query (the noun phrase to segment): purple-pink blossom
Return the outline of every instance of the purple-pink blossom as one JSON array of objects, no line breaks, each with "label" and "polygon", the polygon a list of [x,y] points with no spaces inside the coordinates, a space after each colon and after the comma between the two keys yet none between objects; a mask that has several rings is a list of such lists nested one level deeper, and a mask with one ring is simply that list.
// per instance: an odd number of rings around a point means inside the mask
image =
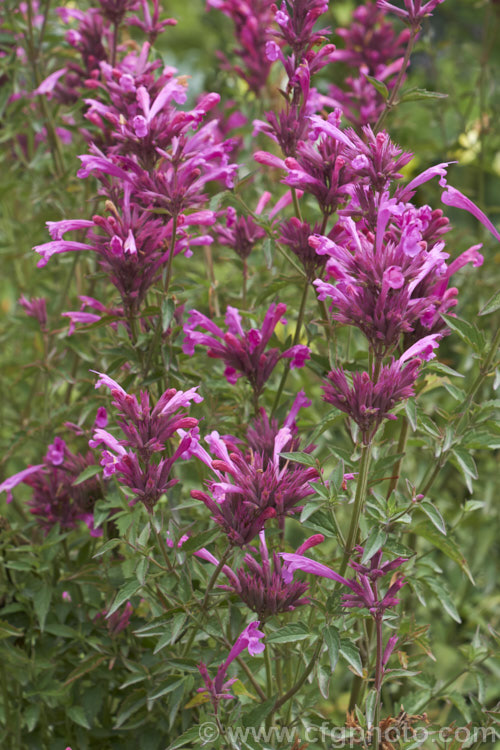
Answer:
[{"label": "purple-pink blossom", "polygon": [[244,329],[239,311],[235,308],[228,306],[225,321],[228,329],[225,333],[221,328],[206,316],[196,310],[190,310],[188,321],[184,327],[185,338],[183,344],[183,350],[185,354],[192,356],[197,345],[205,346],[209,357],[222,359],[226,366],[224,374],[229,383],[235,384],[240,377],[246,377],[253,389],[255,398],[258,398],[277,364],[282,359],[289,359],[291,368],[303,366],[310,357],[309,348],[304,345],[295,345],[283,352],[276,348],[267,349],[270,340],[278,323],[282,321],[286,308],[284,303],[270,305],[260,328]]}]

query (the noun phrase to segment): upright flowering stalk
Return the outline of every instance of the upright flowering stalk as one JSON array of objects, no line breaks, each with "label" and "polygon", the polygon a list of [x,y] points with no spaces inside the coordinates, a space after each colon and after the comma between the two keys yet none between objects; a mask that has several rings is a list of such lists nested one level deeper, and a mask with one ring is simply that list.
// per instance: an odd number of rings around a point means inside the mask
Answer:
[{"label": "upright flowering stalk", "polygon": [[[226,366],[224,374],[229,383],[235,384],[239,378],[245,376],[252,387],[255,407],[266,383],[280,359],[290,359],[290,368],[301,367],[310,357],[308,346],[296,345],[282,352],[276,348],[267,348],[277,324],[282,321],[287,305],[280,303],[270,306],[264,318],[261,328],[243,329],[241,317],[237,309],[228,306],[225,321],[228,328],[227,333],[197,310],[190,310],[188,321],[184,327],[185,336],[183,344],[183,350],[185,354],[193,356],[196,344],[208,347],[208,357],[222,359]],[[196,330],[202,328],[205,332]]]},{"label": "upright flowering stalk", "polygon": [[[105,429],[97,428],[89,445],[94,448],[103,445],[101,463],[105,478],[115,474],[119,482],[133,491],[131,505],[141,500],[150,514],[161,496],[179,480],[170,476],[176,461],[189,458],[197,441],[197,419],[188,416],[184,410],[193,402],[198,403],[203,400],[195,387],[185,392],[169,389],[163,393],[155,405],[151,407],[149,393],[142,391],[139,398],[129,394],[115,381],[105,374],[97,373],[99,377],[95,388],[104,385],[110,389],[119,418],[117,423],[125,437],[119,440]],[[178,430],[189,430],[172,451],[170,456],[165,454]]]},{"label": "upright flowering stalk", "polygon": [[207,695],[212,703],[215,715],[217,715],[219,706],[221,700],[236,698],[229,691],[232,685],[236,682],[236,678],[226,679],[228,669],[231,663],[237,658],[247,649],[250,655],[254,656],[263,652],[265,648],[264,644],[261,642],[264,637],[264,633],[258,629],[261,622],[257,620],[250,623],[237,638],[226,659],[219,667],[214,679],[210,678],[206,664],[202,662],[197,666],[205,684],[205,688],[199,688],[198,692]]},{"label": "upright flowering stalk", "polygon": [[[366,609],[374,620],[377,637],[377,654],[374,685],[379,697],[386,666],[398,639],[396,635],[390,636],[384,650],[382,636],[383,621],[386,610],[395,607],[399,602],[395,595],[406,582],[402,576],[393,576],[384,594],[379,591],[380,579],[393,572],[408,560],[399,557],[389,562],[382,563],[382,552],[380,549],[369,558],[369,566],[354,559],[349,562],[350,567],[356,572],[356,578],[348,579],[322,564],[298,554],[280,553],[285,563],[284,577],[286,581],[292,581],[295,570],[301,570],[314,575],[333,580],[349,589],[351,593],[342,595],[342,606],[346,608],[357,608]],[[364,548],[357,545],[354,556],[362,560]]]},{"label": "upright flowering stalk", "polygon": [[[227,565],[222,565],[222,570],[229,582],[229,585],[221,585],[220,588],[237,594],[242,601],[258,616],[261,622],[265,622],[269,617],[294,610],[294,608],[309,604],[309,599],[304,597],[308,587],[304,582],[285,582],[283,575],[281,558],[275,550],[270,557],[265,538],[265,531],[260,531],[259,536],[259,546],[258,550],[251,548],[244,558],[244,566],[234,571]],[[303,554],[306,550],[323,542],[324,538],[320,533],[306,540],[297,550],[297,554]],[[209,551],[204,548],[194,554],[198,557],[218,567],[219,562]]]}]

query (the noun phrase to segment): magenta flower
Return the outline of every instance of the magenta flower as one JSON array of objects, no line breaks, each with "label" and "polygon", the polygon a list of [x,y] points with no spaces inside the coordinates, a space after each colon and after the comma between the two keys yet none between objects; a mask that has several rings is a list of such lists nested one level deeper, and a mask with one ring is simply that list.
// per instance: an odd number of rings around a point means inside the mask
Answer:
[{"label": "magenta flower", "polygon": [[260,622],[256,620],[247,626],[238,637],[230,651],[228,657],[220,666],[217,671],[215,679],[210,678],[206,665],[202,662],[197,666],[205,684],[205,688],[198,689],[198,692],[208,694],[212,703],[215,713],[217,714],[220,701],[224,699],[233,699],[234,697],[229,691],[236,678],[226,679],[227,671],[230,665],[241,653],[247,649],[250,655],[254,656],[263,652],[265,647],[261,641],[264,637],[264,633],[258,629]]},{"label": "magenta flower", "polygon": [[233,52],[242,62],[233,66],[221,52],[219,56],[223,62],[223,69],[232,70],[247,83],[251,91],[258,95],[265,86],[267,81],[272,62],[266,55],[266,46],[271,37],[271,26],[273,15],[273,6],[266,0],[254,0],[250,3],[245,0],[207,0],[207,6],[221,11],[232,20],[234,27],[234,33],[237,45]]},{"label": "magenta flower", "polygon": [[33,489],[31,498],[27,502],[31,514],[35,516],[41,527],[47,532],[56,524],[60,525],[61,529],[68,530],[76,528],[79,521],[84,521],[92,536],[100,536],[103,532],[94,528],[93,517],[93,510],[95,503],[103,494],[98,478],[92,477],[75,485],[74,482],[81,473],[90,466],[95,465],[95,459],[90,451],[84,455],[70,451],[62,438],[56,437],[48,448],[43,464],[29,467],[5,480],[0,486],[0,492],[7,491],[7,503],[12,499],[12,489],[22,482]]},{"label": "magenta flower", "polygon": [[393,13],[411,26],[418,28],[424,17],[431,15],[437,6],[445,0],[430,0],[422,5],[422,0],[404,0],[405,10],[394,5],[386,0],[377,0],[377,7],[384,11]]},{"label": "magenta flower", "polygon": [[[234,572],[227,565],[223,566],[222,571],[228,579],[230,585],[222,585],[220,588],[236,593],[247,606],[258,615],[259,619],[263,621],[274,615],[289,611],[293,611],[296,607],[308,604],[309,600],[303,596],[307,590],[307,584],[296,582],[284,582],[281,559],[275,551],[270,559],[263,530],[259,535],[260,542],[258,551],[253,548],[244,556],[244,566]],[[298,555],[310,548],[324,541],[324,537],[320,533],[308,539],[297,551]],[[196,556],[217,566],[219,562],[209,551],[204,548],[195,553]],[[258,553],[260,561],[256,558]]]},{"label": "magenta flower", "polygon": [[47,322],[46,298],[31,298],[29,301],[23,294],[18,301],[25,311],[28,316],[33,317],[37,320],[42,330],[46,330]]},{"label": "magenta flower", "polygon": [[336,50],[333,56],[335,61],[341,61],[355,70],[352,76],[346,77],[343,88],[330,86],[329,93],[341,108],[344,116],[352,123],[359,126],[369,124],[374,125],[385,106],[385,102],[382,95],[378,93],[366,76],[370,76],[383,81],[391,91],[403,61],[404,50],[410,34],[409,28],[397,35],[392,24],[374,4],[367,2],[354,10],[351,22],[348,27],[336,29],[336,34],[341,37],[345,48]]},{"label": "magenta flower", "polygon": [[[106,374],[98,373],[99,377],[95,388],[104,385],[110,389],[113,397],[112,405],[116,408],[119,416],[117,423],[125,438],[118,439],[102,428],[97,428],[89,445],[93,448],[103,445],[101,460],[105,478],[115,474],[119,482],[130,488],[134,494],[131,504],[141,501],[150,513],[161,496],[179,480],[171,477],[171,472],[176,461],[188,459],[196,447],[198,420],[178,410],[188,408],[192,401],[199,403],[202,399],[195,387],[184,392],[170,389],[164,392],[155,405],[151,407],[149,394],[143,390],[138,398],[125,392],[123,388]],[[166,451],[166,447],[177,432],[188,430],[170,456],[158,456]]]},{"label": "magenta flower", "polygon": [[11,490],[19,484],[24,482],[27,477],[38,472],[44,468],[44,464],[40,464],[27,467],[27,468],[11,476],[5,480],[0,485],[0,492],[7,492],[7,503],[11,503],[13,498]]},{"label": "magenta flower", "polygon": [[440,181],[440,186],[445,189],[441,197],[442,202],[449,206],[459,208],[467,211],[480,221],[497,240],[500,241],[500,234],[485,214],[468,198],[455,188],[449,185],[444,176]]},{"label": "magenta flower", "polygon": [[[357,372],[352,375],[352,385],[348,382],[346,374],[342,368],[330,372],[327,377],[329,381],[323,385],[323,399],[347,414],[360,428],[363,443],[367,445],[371,442],[378,428],[385,419],[396,419],[392,411],[400,402],[414,395],[414,386],[421,363],[421,359],[413,359],[403,368],[402,359],[387,365],[382,365],[377,382],[366,372],[361,373]],[[423,353],[428,353],[426,348]]]},{"label": "magenta flower", "polygon": [[266,452],[266,445],[255,451],[236,445],[234,438],[227,437],[223,440],[215,430],[206,438],[215,459],[198,444],[193,450],[193,454],[211,468],[216,478],[207,482],[211,494],[194,490],[192,496],[202,501],[209,509],[215,522],[224,530],[230,543],[237,546],[248,544],[264,527],[265,521],[276,516],[283,527],[285,517],[300,510],[299,503],[314,492],[311,484],[318,476],[317,469],[285,460],[279,455],[285,451],[298,449],[298,443],[289,427],[283,427],[275,434],[271,454]]},{"label": "magenta flower", "polygon": [[[271,304],[264,318],[261,328],[255,328],[245,331],[242,326],[241,317],[237,309],[228,306],[225,321],[229,331],[225,332],[206,316],[196,310],[190,310],[188,321],[184,327],[185,337],[182,348],[185,354],[192,356],[196,345],[208,347],[208,356],[223,360],[226,366],[224,374],[229,383],[234,384],[241,377],[245,376],[253,389],[255,400],[259,397],[274,368],[281,359],[290,359],[290,368],[301,367],[310,357],[309,347],[302,345],[295,345],[283,352],[276,348],[267,349],[268,344],[278,323],[286,311],[286,304]],[[199,328],[205,329],[206,333],[196,330]]]}]

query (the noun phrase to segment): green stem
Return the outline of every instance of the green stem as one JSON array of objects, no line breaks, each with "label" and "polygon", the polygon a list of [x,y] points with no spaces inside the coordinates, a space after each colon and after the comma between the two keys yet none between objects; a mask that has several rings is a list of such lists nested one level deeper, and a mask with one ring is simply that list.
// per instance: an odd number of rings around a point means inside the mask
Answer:
[{"label": "green stem", "polygon": [[[309,287],[309,281],[306,279],[303,289],[301,301],[296,326],[296,328],[293,340],[293,347],[297,344],[300,339],[307,298]],[[280,400],[288,375],[290,368],[287,362],[285,363],[285,367],[276,395],[272,411],[273,415],[278,408]]]},{"label": "green stem", "polygon": [[367,493],[368,481],[368,476],[371,454],[371,442],[367,445],[363,445],[361,454],[358,479],[353,510],[345,548],[339,572],[340,576],[344,576],[352,552],[356,544],[359,528],[359,521]]},{"label": "green stem", "polygon": [[183,655],[186,655],[189,651],[199,630],[201,625],[206,617],[207,611],[206,607],[208,602],[208,598],[214,585],[219,575],[231,552],[231,548],[229,546],[222,556],[208,583],[203,600],[201,604],[202,616],[201,624],[194,628],[193,629],[184,649]]},{"label": "green stem", "polygon": [[400,455],[393,469],[393,475],[391,478],[386,497],[388,501],[392,493],[392,492],[396,490],[402,463],[404,458],[404,454],[408,437],[409,429],[409,422],[406,416],[402,416],[401,428],[396,452]]},{"label": "green stem", "polygon": [[176,238],[177,224],[178,217],[174,214],[172,221],[172,231],[170,247],[166,270],[164,286],[164,291],[166,295],[169,289],[172,273],[172,268],[175,245]]},{"label": "green stem", "polygon": [[311,659],[306,666],[300,677],[292,687],[282,696],[275,703],[270,716],[271,716],[298,692],[307,679],[313,668],[320,653],[324,641],[320,638],[317,644]]},{"label": "green stem", "polygon": [[395,84],[387,101],[384,109],[381,113],[374,128],[374,133],[377,134],[381,128],[388,114],[394,105],[405,74],[407,69],[416,38],[421,27],[414,27],[411,31],[402,65],[397,78]]}]

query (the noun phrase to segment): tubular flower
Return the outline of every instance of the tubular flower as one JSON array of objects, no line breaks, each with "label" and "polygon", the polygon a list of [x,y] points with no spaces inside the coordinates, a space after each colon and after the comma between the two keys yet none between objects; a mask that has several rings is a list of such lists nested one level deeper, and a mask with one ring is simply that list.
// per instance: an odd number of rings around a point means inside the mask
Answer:
[{"label": "tubular flower", "polygon": [[247,544],[262,530],[267,519],[277,517],[282,526],[285,517],[298,511],[297,504],[314,492],[311,484],[318,476],[317,469],[288,461],[280,457],[280,453],[298,446],[289,427],[282,427],[275,436],[271,457],[264,452],[254,452],[251,448],[246,451],[234,445],[234,438],[221,438],[217,432],[212,432],[206,439],[216,460],[199,445],[192,452],[215,472],[216,479],[208,482],[209,493],[192,491],[192,496],[201,500],[212,512],[214,520],[223,528],[231,544],[241,546]]},{"label": "tubular flower", "polygon": [[437,6],[445,0],[429,0],[422,4],[422,0],[404,0],[405,9],[400,8],[384,0],[377,0],[377,7],[386,12],[390,12],[396,15],[412,27],[418,28],[424,17],[430,16]]},{"label": "tubular flower", "polygon": [[266,0],[253,0],[249,3],[245,0],[207,0],[207,7],[219,10],[233,21],[237,46],[234,53],[242,62],[233,66],[221,52],[219,56],[223,62],[223,69],[232,70],[247,83],[251,91],[258,95],[266,85],[272,61],[266,54],[266,46],[271,38],[271,27],[273,15],[273,6]]},{"label": "tubular flower", "polygon": [[375,234],[368,230],[362,220],[356,224],[349,218],[339,224],[336,241],[315,235],[308,240],[319,255],[327,255],[326,274],[336,280],[335,284],[318,278],[314,283],[320,300],[331,299],[334,318],[345,324],[357,326],[368,339],[377,357],[382,357],[394,351],[402,335],[415,342],[417,330],[423,336],[447,331],[440,315],[456,305],[455,290],[448,289],[449,276],[467,261],[479,266],[482,261],[477,246],[467,251],[461,261],[445,265],[449,255],[444,252],[445,244],[440,237],[448,228],[447,220],[443,222],[439,212],[434,212],[427,206],[417,209],[410,204],[397,203],[394,199],[385,199],[380,203]]},{"label": "tubular flower", "polygon": [[374,125],[385,106],[385,99],[375,88],[367,76],[383,81],[390,92],[395,82],[395,78],[402,65],[405,46],[410,35],[409,29],[405,29],[397,36],[392,24],[375,4],[368,2],[355,9],[350,26],[336,29],[336,34],[341,37],[344,43],[344,49],[337,49],[333,55],[334,61],[341,61],[357,71],[354,75],[346,77],[343,89],[332,85],[329,90],[330,95],[341,108],[345,118],[355,125],[360,126],[369,124]]},{"label": "tubular flower", "polygon": [[408,351],[398,360],[381,367],[377,381],[367,372],[352,374],[352,385],[348,382],[346,374],[342,368],[332,371],[328,375],[328,382],[323,385],[323,399],[347,414],[358,426],[362,434],[362,440],[365,445],[370,443],[378,428],[385,419],[396,419],[392,410],[402,401],[414,395],[414,384],[418,376],[421,361],[418,357],[429,359],[435,356],[433,350],[437,345],[437,336],[433,335],[422,340]]},{"label": "tubular flower", "polygon": [[[142,391],[139,399],[125,392],[118,383],[105,374],[97,373],[99,377],[95,388],[104,385],[109,388],[113,397],[112,405],[117,409],[119,417],[117,423],[125,437],[120,440],[104,429],[97,427],[89,444],[93,449],[103,445],[101,463],[106,477],[116,474],[118,481],[131,489],[134,494],[131,504],[141,501],[150,513],[161,495],[179,480],[170,478],[171,471],[177,460],[189,458],[197,441],[197,420],[178,410],[189,408],[191,401],[198,403],[202,400],[194,388],[184,392],[171,389],[164,392],[155,405],[151,407],[148,392]],[[189,430],[169,457],[159,457],[178,430]]]},{"label": "tubular flower", "polygon": [[27,502],[30,512],[37,520],[42,529],[47,533],[56,523],[64,530],[70,530],[78,527],[78,522],[83,521],[87,526],[92,536],[100,536],[103,532],[94,528],[93,511],[95,503],[102,495],[102,489],[98,479],[94,476],[76,484],[74,482],[84,470],[96,464],[93,454],[89,451],[84,455],[70,451],[63,439],[57,436],[53,443],[49,445],[43,463],[29,467],[4,481],[0,486],[0,492],[6,491],[8,503],[12,498],[12,489],[22,482],[32,488],[32,496]]},{"label": "tubular flower", "polygon": [[[190,310],[188,321],[184,327],[185,336],[182,348],[185,354],[192,356],[196,345],[208,347],[208,356],[223,360],[226,366],[224,374],[229,383],[234,384],[241,377],[245,376],[253,389],[255,398],[259,396],[276,365],[282,359],[291,359],[290,368],[301,367],[310,357],[308,346],[296,345],[283,352],[276,348],[266,349],[277,324],[286,311],[286,305],[281,303],[270,306],[259,329],[253,328],[248,331],[243,330],[240,314],[237,309],[228,306],[225,321],[228,328],[227,333],[197,310]],[[206,333],[196,330],[199,328],[205,329]]]},{"label": "tubular flower", "polygon": [[[259,535],[259,550],[252,549],[244,556],[244,566],[233,572],[227,565],[223,566],[222,570],[230,583],[219,587],[235,593],[263,621],[274,615],[293,610],[297,607],[309,603],[309,599],[303,597],[309,585],[301,582],[293,582],[287,583],[283,580],[281,559],[275,551],[270,559],[265,539],[265,534],[262,530]],[[307,549],[324,541],[324,537],[319,534],[310,538],[297,550],[297,554],[301,554]],[[215,565],[219,564],[218,560],[205,549],[201,549],[194,555]],[[259,554],[260,561],[256,560]]]},{"label": "tubular flower", "polygon": [[258,629],[260,624],[260,621],[254,621],[247,626],[238,637],[230,651],[228,657],[220,666],[217,671],[215,679],[210,678],[207,667],[202,661],[198,666],[199,671],[205,684],[205,688],[199,688],[197,692],[207,694],[211,701],[215,712],[217,714],[220,701],[224,699],[232,699],[236,697],[229,692],[232,685],[236,682],[236,678],[226,679],[228,669],[230,665],[241,653],[247,649],[250,655],[254,656],[263,652],[265,647],[261,641],[264,637],[264,633]]}]

